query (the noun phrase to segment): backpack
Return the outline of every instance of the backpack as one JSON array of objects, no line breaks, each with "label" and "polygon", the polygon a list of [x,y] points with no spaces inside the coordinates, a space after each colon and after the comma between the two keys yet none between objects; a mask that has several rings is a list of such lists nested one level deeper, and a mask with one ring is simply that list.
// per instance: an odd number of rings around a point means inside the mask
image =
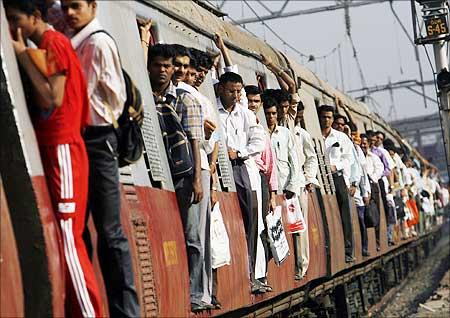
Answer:
[{"label": "backpack", "polygon": [[[117,120],[112,113],[112,110],[108,107],[113,119],[113,124],[118,140],[118,159],[119,167],[124,167],[139,160],[142,155],[144,148],[144,143],[140,127],[142,126],[144,115],[142,97],[140,92],[127,72],[121,67],[126,89],[126,98],[122,113]],[[87,38],[97,33],[105,33],[114,40],[114,39],[106,30],[98,30],[91,33]],[[119,53],[118,47],[116,43],[117,52]],[[122,63],[119,56],[120,63],[122,66]]]},{"label": "backpack", "polygon": [[170,105],[170,101],[156,101],[156,107],[163,140],[165,147],[171,173],[174,179],[178,179],[183,177],[192,175],[194,169],[191,145],[184,130],[179,117],[174,108]]}]

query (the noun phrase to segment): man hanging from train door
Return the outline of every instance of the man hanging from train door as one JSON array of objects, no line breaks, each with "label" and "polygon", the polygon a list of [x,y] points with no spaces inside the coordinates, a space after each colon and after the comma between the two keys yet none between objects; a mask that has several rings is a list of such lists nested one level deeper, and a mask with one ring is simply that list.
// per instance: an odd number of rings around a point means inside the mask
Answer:
[{"label": "man hanging from train door", "polygon": [[350,186],[356,188],[355,184],[350,184],[350,179],[352,160],[352,143],[347,135],[332,128],[334,116],[334,106],[323,105],[318,108],[319,119],[325,146],[325,153],[328,158],[330,163],[336,190],[336,195],[340,211],[344,237],[345,253],[345,262],[352,262],[354,259],[353,254],[354,252],[352,222],[351,216],[350,195],[349,190]]},{"label": "man hanging from train door", "polygon": [[89,158],[89,204],[97,233],[97,239],[98,255],[109,302],[109,314],[113,317],[134,317],[140,315],[140,308],[135,287],[129,243],[122,226],[121,221],[119,175],[117,154],[118,146],[118,139],[113,125],[122,113],[126,97],[126,90],[117,46],[113,38],[105,32],[102,26],[96,17],[97,2],[93,0],[62,0],[61,5],[67,26],[72,30],[71,41],[81,62],[88,85],[90,124],[86,129],[84,136]]},{"label": "man hanging from train door", "polygon": [[[190,282],[191,311],[200,311],[205,309],[201,302],[203,291],[202,279],[203,255],[199,229],[200,225],[200,213],[190,213],[190,205],[200,203],[204,195],[201,179],[201,169],[200,142],[203,137],[203,131],[201,107],[192,94],[182,89],[178,90],[173,82],[175,71],[174,64],[176,53],[173,45],[163,44],[155,44],[148,52],[144,49],[144,55],[147,65],[154,98],[156,104],[162,103],[169,105],[176,111],[177,119],[182,126],[182,133],[188,138],[193,154],[193,173],[172,177],[186,240]],[[186,71],[189,66],[189,60],[180,63],[187,62]]]},{"label": "man hanging from train door", "polygon": [[[177,89],[181,89],[185,90],[191,94],[201,106],[204,130],[204,137],[200,142],[201,170],[202,178],[203,198],[199,203],[190,205],[189,212],[200,215],[199,230],[203,256],[202,273],[202,296],[195,300],[194,306],[190,309],[194,312],[198,312],[206,309],[216,309],[217,301],[216,299],[213,305],[212,292],[212,278],[210,232],[210,221],[211,207],[210,203],[211,195],[211,191],[217,191],[217,184],[214,183],[211,190],[211,175],[215,173],[215,164],[217,160],[219,135],[216,129],[214,109],[208,99],[197,90],[196,85],[198,74],[199,64],[202,63],[203,67],[209,70],[212,65],[212,61],[208,61],[206,53],[192,48],[187,50],[190,56],[190,62],[184,80],[178,83]],[[213,158],[210,163],[207,156],[211,154]]]},{"label": "man hanging from train door", "polygon": [[[271,290],[271,287],[261,282],[265,275],[264,265],[265,261],[261,253],[257,253],[259,246],[259,251],[263,245],[262,240],[258,233],[258,229],[262,229],[263,220],[262,216],[264,212],[263,211],[261,179],[259,172],[259,169],[255,161],[255,156],[249,156],[248,160],[244,161],[246,170],[250,183],[251,189],[250,189],[252,201],[251,208],[252,213],[250,219],[254,220],[254,221],[249,229],[250,232],[247,234],[252,242],[253,242],[251,252],[252,257],[251,261],[252,267],[250,272],[252,277],[251,279],[252,283],[251,292],[255,294],[263,293]],[[223,69],[223,73],[231,72],[239,75],[238,66],[232,62],[231,56],[219,33],[216,33],[214,37],[214,41],[217,47],[221,52],[225,65]],[[248,102],[243,84],[239,95],[238,104],[244,108],[248,108]],[[261,280],[258,280],[255,275],[255,271],[257,270]],[[265,130],[257,123],[262,132]]]},{"label": "man hanging from train door", "polygon": [[[265,149],[261,153],[254,156],[254,160],[259,172],[261,183],[261,215],[258,215],[258,237],[256,249],[255,266],[255,278],[261,282],[266,291],[272,291],[272,287],[268,285],[267,276],[268,264],[272,256],[270,249],[270,245],[267,232],[266,217],[268,213],[275,210],[276,206],[276,194],[278,189],[278,185],[275,153],[273,150],[268,132],[265,132]],[[246,96],[249,110],[253,111],[256,115],[262,105],[262,91],[256,86],[248,84],[245,88]]]},{"label": "man hanging from train door", "polygon": [[[96,278],[82,236],[85,225],[88,177],[88,160],[85,146],[81,134],[87,125],[89,108],[86,84],[80,63],[69,41],[65,36],[49,27],[46,21],[46,9],[43,1],[29,0],[3,0],[11,32],[14,38],[13,45],[18,61],[29,78],[34,94],[34,100],[30,106],[33,123],[52,204],[62,235],[65,263],[64,273],[66,277],[66,311],[76,316],[103,317],[103,306]],[[39,49],[28,49],[25,42],[29,38]]]},{"label": "man hanging from train door", "polygon": [[319,181],[317,180],[318,166],[318,161],[311,136],[304,128],[304,106],[301,100],[299,101],[296,107],[297,113],[295,120],[294,134],[297,147],[299,163],[301,171],[300,176],[301,181],[299,199],[306,226],[305,232],[294,235],[296,258],[296,270],[295,279],[300,279],[305,276],[306,273],[309,266],[309,236],[308,231],[309,227],[308,218],[308,193],[313,192],[315,187],[320,187]]},{"label": "man hanging from train door", "polygon": [[265,289],[260,282],[255,279],[254,274],[254,265],[256,241],[257,223],[257,216],[254,212],[253,206],[252,189],[246,164],[246,162],[251,157],[263,151],[265,146],[264,131],[261,125],[257,123],[255,114],[240,104],[241,92],[243,85],[243,81],[241,76],[232,72],[226,72],[220,76],[218,87],[218,97],[217,102],[220,120],[224,134],[226,144],[228,151],[228,155],[232,165],[234,179],[245,228],[247,242],[250,278],[252,288],[252,292],[265,292]]}]

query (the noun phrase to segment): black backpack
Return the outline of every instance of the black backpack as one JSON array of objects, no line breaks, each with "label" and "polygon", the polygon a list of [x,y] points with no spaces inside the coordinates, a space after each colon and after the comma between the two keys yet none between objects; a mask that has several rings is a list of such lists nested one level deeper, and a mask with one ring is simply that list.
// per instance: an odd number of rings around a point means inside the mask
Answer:
[{"label": "black backpack", "polygon": [[193,175],[193,160],[191,146],[183,127],[180,119],[174,108],[170,104],[170,99],[163,101],[156,101],[156,108],[159,122],[168,160],[172,176],[175,180],[183,177]]},{"label": "black backpack", "polygon": [[[142,97],[138,88],[136,87],[128,73],[122,68],[122,73],[124,78],[126,90],[126,99],[122,113],[117,120],[113,118],[113,123],[118,140],[118,159],[119,167],[124,167],[139,160],[142,155],[144,147],[143,139],[140,127],[142,126],[144,115]],[[106,30],[97,30],[89,35],[89,37],[97,33],[105,33],[114,40],[114,39]],[[118,47],[116,43],[117,52],[119,53]]]}]

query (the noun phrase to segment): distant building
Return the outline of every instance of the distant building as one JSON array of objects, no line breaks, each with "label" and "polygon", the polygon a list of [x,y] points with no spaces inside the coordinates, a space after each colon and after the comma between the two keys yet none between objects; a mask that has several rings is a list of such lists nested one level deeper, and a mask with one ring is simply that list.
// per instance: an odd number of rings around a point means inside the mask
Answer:
[{"label": "distant building", "polygon": [[443,142],[443,137],[440,123],[439,114],[436,113],[431,115],[414,117],[390,122],[390,124],[398,130],[400,134],[426,158],[438,168],[444,180],[448,180],[446,161]]}]

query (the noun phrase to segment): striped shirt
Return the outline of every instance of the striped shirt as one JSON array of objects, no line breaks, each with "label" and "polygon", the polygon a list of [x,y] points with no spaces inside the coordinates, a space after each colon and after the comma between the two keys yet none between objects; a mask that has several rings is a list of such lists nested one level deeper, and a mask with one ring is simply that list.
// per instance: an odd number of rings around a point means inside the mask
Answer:
[{"label": "striped shirt", "polygon": [[171,82],[164,94],[164,97],[171,96],[170,103],[174,108],[180,118],[182,125],[188,139],[191,140],[198,140],[203,139],[203,128],[202,109],[201,105],[193,95],[184,89],[178,88]]}]

